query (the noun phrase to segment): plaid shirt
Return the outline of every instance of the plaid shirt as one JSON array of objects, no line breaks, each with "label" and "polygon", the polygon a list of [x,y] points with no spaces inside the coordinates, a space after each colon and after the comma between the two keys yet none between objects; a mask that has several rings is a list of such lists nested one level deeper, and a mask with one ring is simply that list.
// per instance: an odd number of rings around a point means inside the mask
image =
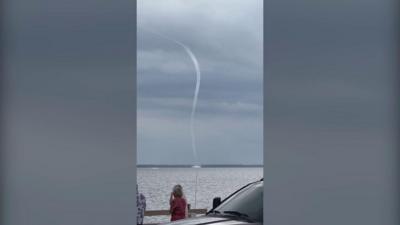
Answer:
[{"label": "plaid shirt", "polygon": [[146,200],[144,195],[140,193],[141,194],[137,194],[137,224],[143,224],[144,214],[146,207]]}]

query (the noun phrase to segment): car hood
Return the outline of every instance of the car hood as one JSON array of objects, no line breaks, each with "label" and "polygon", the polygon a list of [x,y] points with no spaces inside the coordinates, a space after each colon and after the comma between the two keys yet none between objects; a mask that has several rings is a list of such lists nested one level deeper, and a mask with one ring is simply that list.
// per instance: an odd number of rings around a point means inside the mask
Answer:
[{"label": "car hood", "polygon": [[251,224],[258,224],[256,223],[250,223],[243,221],[235,220],[231,218],[218,217],[210,216],[203,216],[199,217],[187,219],[181,220],[163,224],[166,225],[204,225],[208,224],[219,225],[232,225]]}]

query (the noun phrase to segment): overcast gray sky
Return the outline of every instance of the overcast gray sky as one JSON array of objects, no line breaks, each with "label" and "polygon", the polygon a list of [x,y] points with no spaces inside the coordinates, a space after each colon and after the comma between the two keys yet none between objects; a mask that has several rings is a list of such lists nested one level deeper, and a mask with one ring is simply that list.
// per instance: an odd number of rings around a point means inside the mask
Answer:
[{"label": "overcast gray sky", "polygon": [[262,129],[262,117],[263,107],[262,103],[263,57],[263,2],[259,0],[244,1],[238,0],[225,0],[185,1],[177,0],[155,1],[139,0],[138,5],[138,71],[137,75],[138,83],[138,164],[190,164],[194,162],[191,146],[190,127],[190,115],[195,85],[195,70],[189,57],[181,47],[171,41],[162,38],[147,30],[153,30],[180,41],[188,46],[196,56],[199,62],[202,76],[195,122],[195,132],[200,163],[205,164],[222,163],[261,164],[263,152]]}]

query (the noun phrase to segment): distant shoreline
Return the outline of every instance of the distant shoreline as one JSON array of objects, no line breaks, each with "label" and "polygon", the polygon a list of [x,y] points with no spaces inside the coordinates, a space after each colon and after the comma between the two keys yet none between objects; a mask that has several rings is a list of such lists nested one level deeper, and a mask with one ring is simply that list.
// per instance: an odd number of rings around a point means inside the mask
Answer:
[{"label": "distant shoreline", "polygon": [[[235,168],[233,167],[240,168],[256,168],[263,167],[263,165],[240,165],[235,164],[227,165],[209,164],[207,165],[201,165],[202,168]],[[158,165],[147,164],[143,165],[137,165],[137,168],[190,168],[194,165]]]}]

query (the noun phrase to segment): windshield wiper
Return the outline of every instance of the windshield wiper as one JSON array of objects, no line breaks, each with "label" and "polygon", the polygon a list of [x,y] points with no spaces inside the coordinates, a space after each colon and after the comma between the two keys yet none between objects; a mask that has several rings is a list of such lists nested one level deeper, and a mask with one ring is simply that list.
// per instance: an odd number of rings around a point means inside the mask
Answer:
[{"label": "windshield wiper", "polygon": [[247,214],[236,211],[223,211],[224,214],[228,214],[233,215],[242,219],[244,219],[250,222],[253,222],[249,217]]},{"label": "windshield wiper", "polygon": [[221,212],[217,210],[213,210],[211,213],[217,214],[221,214]]},{"label": "windshield wiper", "polygon": [[214,215],[219,214],[220,216],[221,212],[217,210],[212,210],[208,212],[207,215],[209,215],[213,214]]}]

